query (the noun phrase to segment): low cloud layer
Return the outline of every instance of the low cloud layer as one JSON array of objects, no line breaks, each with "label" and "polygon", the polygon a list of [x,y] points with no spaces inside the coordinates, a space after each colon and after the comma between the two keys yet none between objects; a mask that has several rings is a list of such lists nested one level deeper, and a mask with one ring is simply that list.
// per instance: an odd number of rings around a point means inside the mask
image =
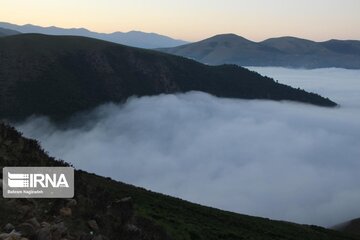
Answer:
[{"label": "low cloud layer", "polygon": [[331,98],[341,104],[341,108],[330,109],[295,103],[270,101],[222,99],[198,92],[174,95],[164,95],[152,97],[133,98],[123,105],[106,104],[91,112],[73,119],[73,127],[65,129],[56,127],[45,118],[37,117],[16,125],[27,136],[40,140],[44,148],[52,155],[70,162],[80,168],[119,180],[192,201],[211,206],[247,214],[311,224],[329,226],[353,218],[360,217],[360,71],[334,69],[314,70],[293,70],[274,68],[252,68],[291,85],[320,93]]}]

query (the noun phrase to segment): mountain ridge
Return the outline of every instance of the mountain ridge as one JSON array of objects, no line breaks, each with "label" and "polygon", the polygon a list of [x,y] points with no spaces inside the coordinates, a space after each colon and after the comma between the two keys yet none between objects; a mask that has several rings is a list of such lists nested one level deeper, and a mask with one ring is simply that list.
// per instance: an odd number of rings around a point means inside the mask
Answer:
[{"label": "mountain ridge", "polygon": [[205,65],[192,60],[155,51],[129,47],[95,39],[81,37],[61,36],[53,36],[37,34],[22,34],[0,38],[0,103],[0,118],[22,118],[35,114],[44,115],[52,117],[68,117],[79,111],[87,110],[107,102],[122,102],[132,95],[141,96],[156,95],[162,93],[173,93],[193,91],[199,91],[206,92],[219,97],[253,99],[290,100],[324,106],[337,106],[334,102],[318,95],[277,83],[272,79],[238,66],[233,65],[211,66]]},{"label": "mountain ridge", "polygon": [[20,32],[5,28],[0,27],[0,37],[7,36],[15,35],[20,34],[21,34]]},{"label": "mountain ridge", "polygon": [[290,36],[275,38],[270,38],[266,40],[258,42],[254,42],[235,34],[220,34],[197,42],[171,48],[162,48],[157,50],[168,53],[193,59],[210,65],[229,64],[235,64],[243,66],[269,66],[280,67],[303,68],[320,68],[335,67],[353,69],[360,69],[360,41],[354,40],[331,40],[323,42],[317,42],[310,40]]},{"label": "mountain ridge", "polygon": [[171,47],[178,46],[189,42],[177,39],[156,33],[148,33],[140,31],[132,31],[124,32],[116,31],[112,33],[101,33],[92,31],[85,28],[62,28],[54,26],[44,27],[39,26],[31,24],[19,25],[9,23],[5,22],[0,22],[0,27],[11,29],[18,31],[22,33],[37,33],[51,35],[64,35],[81,36],[94,38],[113,42],[130,46],[144,48],[148,48]]}]

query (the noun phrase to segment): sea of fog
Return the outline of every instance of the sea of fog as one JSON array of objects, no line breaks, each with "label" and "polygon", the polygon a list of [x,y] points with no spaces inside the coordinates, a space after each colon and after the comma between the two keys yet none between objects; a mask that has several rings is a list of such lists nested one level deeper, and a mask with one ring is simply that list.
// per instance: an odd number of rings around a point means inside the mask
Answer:
[{"label": "sea of fog", "polygon": [[330,98],[340,104],[341,108],[326,108],[297,103],[253,100],[222,99],[200,92],[149,97],[133,98],[123,105],[107,104],[72,120],[73,127],[67,129],[57,128],[44,117],[33,117],[24,122],[15,124],[26,136],[38,139],[46,150],[52,155],[72,163],[76,167],[105,176],[198,203],[241,213],[310,224],[329,226],[360,216],[360,71],[339,69],[295,70],[279,68],[250,68],[276,79],[280,82],[315,92]]}]

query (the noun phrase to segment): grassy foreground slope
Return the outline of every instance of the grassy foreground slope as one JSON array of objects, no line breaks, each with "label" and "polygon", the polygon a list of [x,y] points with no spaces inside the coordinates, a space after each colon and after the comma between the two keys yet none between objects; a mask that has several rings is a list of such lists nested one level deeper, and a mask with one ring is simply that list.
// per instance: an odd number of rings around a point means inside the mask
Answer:
[{"label": "grassy foreground slope", "polygon": [[[320,227],[303,225],[243,215],[202,206],[119,182],[103,177],[77,170],[75,174],[75,195],[76,205],[72,204],[72,214],[65,214],[60,210],[69,205],[69,200],[49,199],[11,200],[0,197],[0,230],[8,223],[12,223],[15,227],[24,230],[24,222],[35,222],[29,219],[36,218],[38,222],[46,222],[57,232],[62,232],[62,237],[69,239],[180,239],[188,240],[201,239],[207,240],[216,239],[223,239],[296,240],[355,240],[360,238]],[[39,146],[36,141],[23,138],[16,130],[0,123],[0,166],[58,166],[67,164],[49,157]],[[97,221],[98,229],[90,235],[89,221]],[[115,203],[120,204],[120,208],[108,208]],[[35,234],[41,231],[45,231],[43,227],[39,228]],[[133,202],[129,202],[127,197],[131,197]],[[36,234],[32,239],[39,239]],[[28,210],[23,212],[23,208]]]},{"label": "grassy foreground slope", "polygon": [[123,102],[129,97],[135,95],[139,96],[192,91],[192,90],[206,92],[221,97],[252,99],[290,100],[324,106],[337,106],[334,102],[318,95],[277,83],[272,79],[265,77],[241,67],[233,65],[209,66],[184,58],[154,51],[134,48],[89,38],[66,36],[51,36],[36,34],[22,34],[18,35],[0,38],[0,118],[13,118],[21,119],[33,114],[46,115],[55,118],[65,118],[79,111],[90,109],[106,102]]}]

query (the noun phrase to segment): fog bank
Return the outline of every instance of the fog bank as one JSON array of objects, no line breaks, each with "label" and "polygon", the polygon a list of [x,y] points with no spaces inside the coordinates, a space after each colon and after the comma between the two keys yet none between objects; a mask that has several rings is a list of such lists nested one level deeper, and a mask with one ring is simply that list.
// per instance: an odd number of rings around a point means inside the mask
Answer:
[{"label": "fog bank", "polygon": [[360,71],[336,69],[306,70],[293,70],[277,68],[251,68],[285,83],[319,93],[341,104],[341,108],[325,108],[289,102],[225,99],[217,98],[204,93],[194,92],[183,94],[133,98],[123,105],[107,104],[74,119],[73,122],[83,121],[81,125],[67,129],[58,129],[44,117],[33,117],[22,123],[16,124],[18,129],[26,136],[40,140],[43,147],[52,155],[72,163],[77,167],[102,175],[195,202],[219,208],[246,214],[318,225],[329,226],[353,218],[360,217]]}]

